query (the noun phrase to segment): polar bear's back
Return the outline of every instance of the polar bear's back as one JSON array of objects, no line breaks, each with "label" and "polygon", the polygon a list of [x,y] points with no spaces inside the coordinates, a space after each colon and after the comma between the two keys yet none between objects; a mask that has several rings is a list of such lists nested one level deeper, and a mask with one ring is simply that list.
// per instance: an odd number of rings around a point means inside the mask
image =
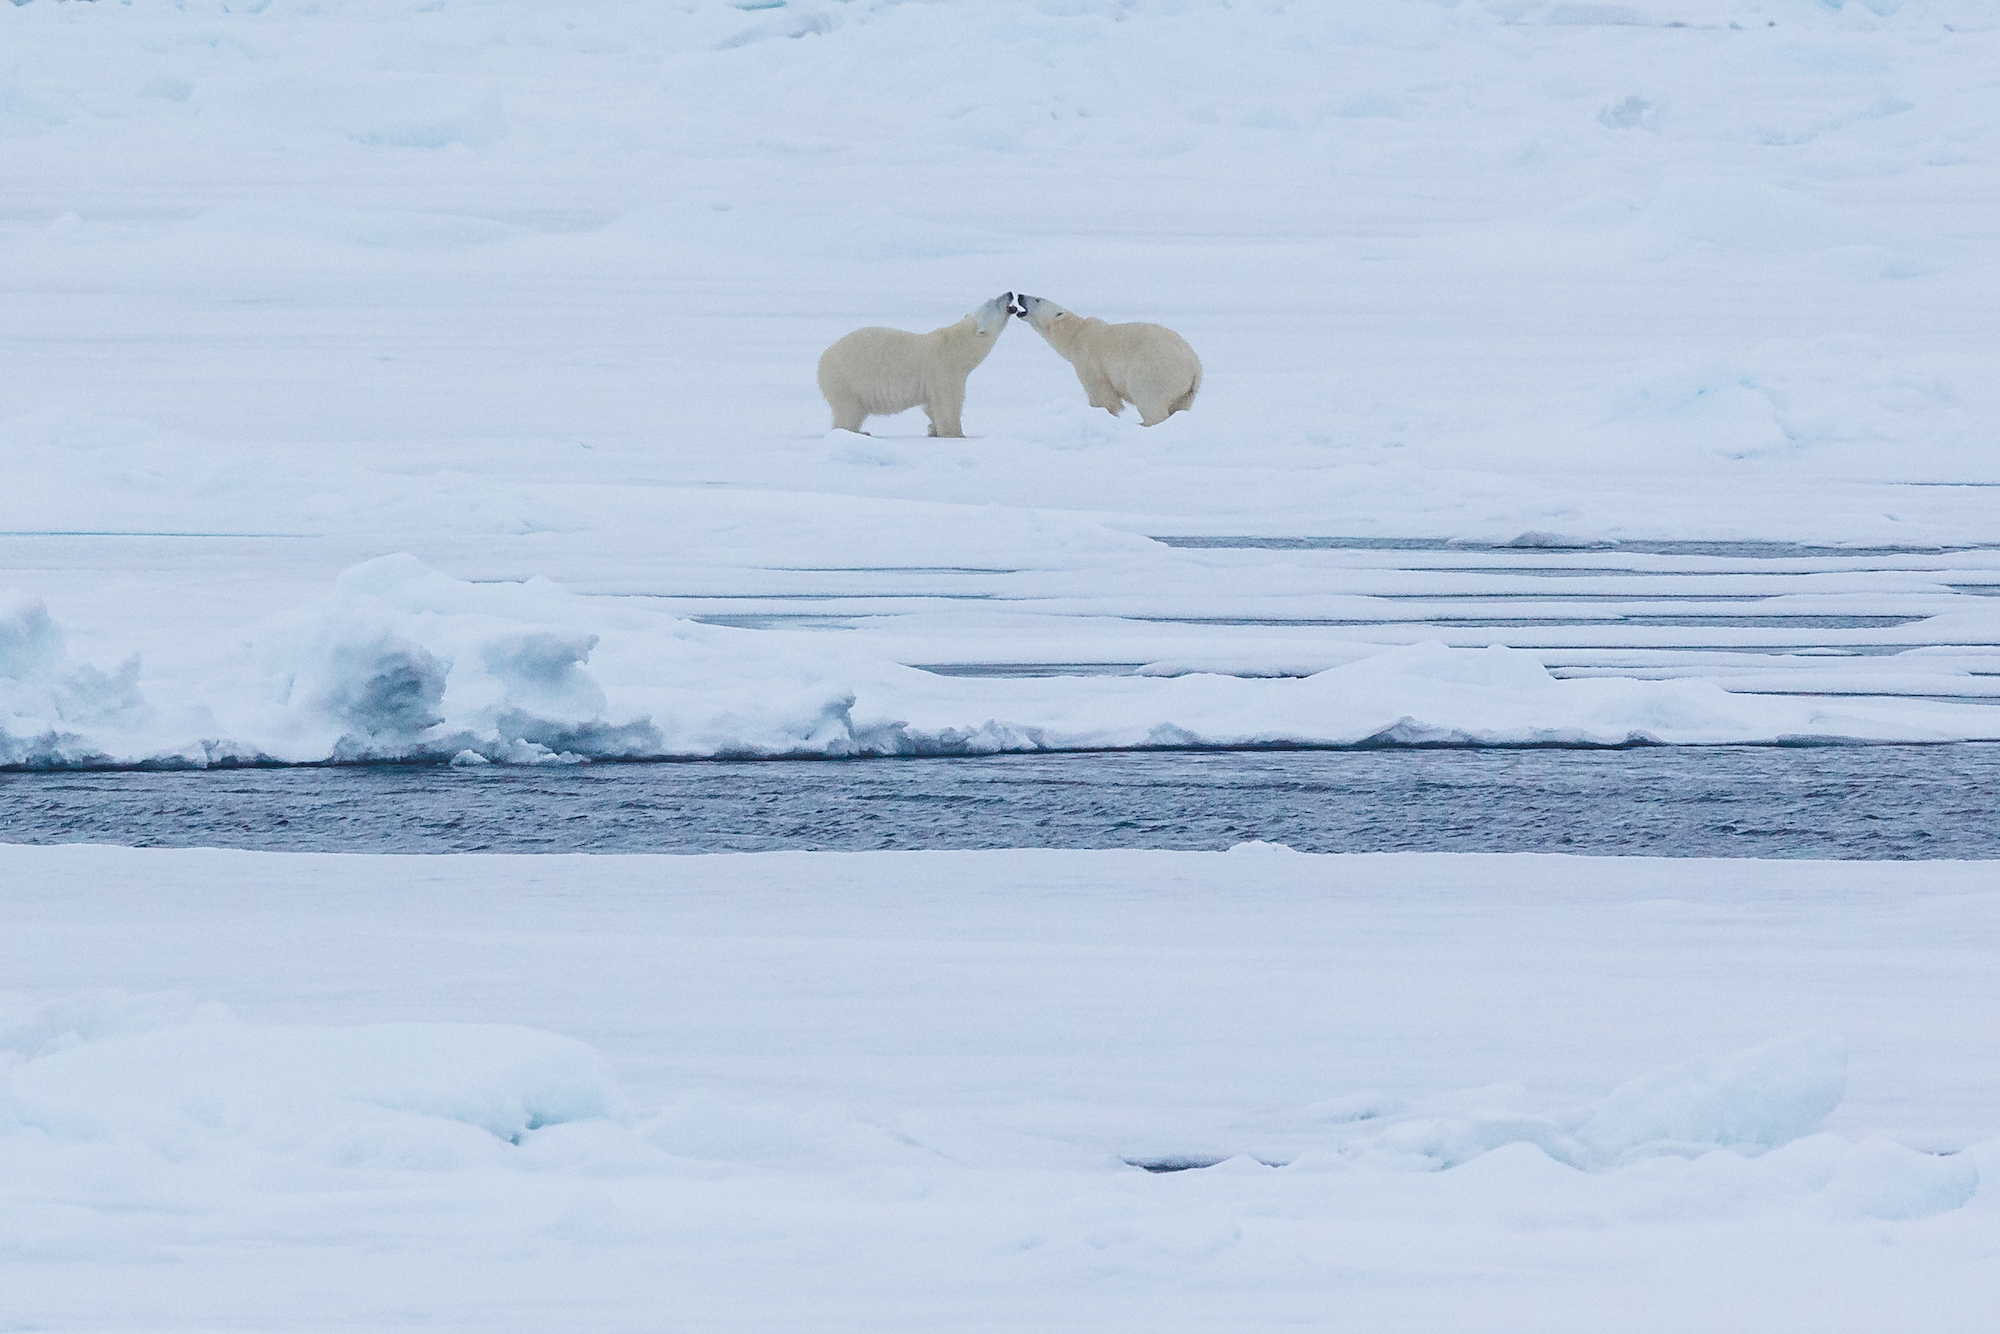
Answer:
[{"label": "polar bear's back", "polygon": [[916,405],[924,400],[923,376],[926,363],[925,336],[891,328],[875,326],[859,329],[840,338],[823,353],[818,366],[818,384],[830,402],[849,397],[859,401],[870,414],[896,413]]},{"label": "polar bear's back", "polygon": [[1177,332],[1155,323],[1133,322],[1105,326],[1097,341],[1097,354],[1113,380],[1128,399],[1143,406],[1153,397],[1171,401],[1185,394],[1190,401],[1201,380],[1201,365],[1192,347]]}]

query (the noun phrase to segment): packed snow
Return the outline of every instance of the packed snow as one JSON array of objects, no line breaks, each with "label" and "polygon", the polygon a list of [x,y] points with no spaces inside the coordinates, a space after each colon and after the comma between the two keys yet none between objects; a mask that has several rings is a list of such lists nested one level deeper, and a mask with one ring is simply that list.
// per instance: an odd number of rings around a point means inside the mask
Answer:
[{"label": "packed snow", "polygon": [[2000,997],[1991,968],[2000,895],[1988,864],[1720,862],[1454,856],[1319,857],[1254,843],[1223,853],[1030,852],[631,857],[374,857],[0,847],[0,1283],[9,1322],[32,1329],[1257,1329],[1302,1322],[1414,1330],[1984,1330],[2000,1291],[1991,1256],[2000,1239]]},{"label": "packed snow", "polygon": [[[1217,0],[525,4],[379,0],[83,4],[36,0],[0,12],[6,374],[0,392],[0,764],[26,767],[465,756],[500,762],[576,757],[905,753],[1076,746],[1968,739],[1996,736],[2000,588],[1995,305],[2000,304],[1993,14],[1981,0],[1647,0],[1615,6],[1488,0],[1233,5]],[[812,372],[820,350],[860,325],[938,328],[1001,289],[1042,293],[1081,313],[1179,329],[1207,368],[1198,406],[1153,429],[1088,408],[1071,370],[1029,328],[1009,329],[969,383],[966,440],[926,440],[920,412],[833,433]],[[1541,578],[1568,545],[1743,539],[1928,553],[1784,562],[1616,555],[1608,584]],[[1432,538],[1449,556],[1386,565],[1376,552],[1197,550],[1152,537]],[[1111,668],[1009,681],[913,672],[996,664]]]}]

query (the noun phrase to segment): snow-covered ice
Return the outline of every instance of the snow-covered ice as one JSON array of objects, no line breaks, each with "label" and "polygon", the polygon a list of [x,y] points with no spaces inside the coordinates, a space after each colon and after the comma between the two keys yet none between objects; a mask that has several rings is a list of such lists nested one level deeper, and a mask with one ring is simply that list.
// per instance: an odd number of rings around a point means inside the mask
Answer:
[{"label": "snow-covered ice", "polygon": [[[0,16],[0,767],[424,758],[473,766],[652,756],[952,753],[1071,747],[2000,739],[2000,120],[1992,114],[2000,31],[1988,0],[1380,0],[1340,5],[1219,0],[611,0],[585,7],[506,0],[16,0]],[[1999,1302],[2000,1015],[1991,863],[1775,863],[1303,854],[1255,843],[1230,852],[379,858],[0,846],[0,1327],[40,1329],[808,1329],[1985,1330]],[[995,291],[1030,289],[1092,314],[1180,329],[1207,368],[1197,408],[1151,430],[1089,410],[1066,364],[1016,331],[971,379],[964,440],[926,440],[914,415],[832,433],[811,372],[821,348],[857,325],[934,328]]]},{"label": "snow-covered ice", "polygon": [[[1599,6],[1496,0],[1234,5],[1217,0],[528,4],[388,1],[81,4],[37,0],[0,12],[0,292],[0,764],[169,763],[387,755],[548,758],[1261,742],[1929,740],[1993,736],[2000,552],[2000,527],[1996,134],[1990,85],[2000,31],[1982,0],[1692,0]],[[1025,331],[1004,338],[970,383],[966,441],[925,440],[918,414],[830,434],[811,370],[822,347],[862,323],[929,329],[1003,287],[1183,331],[1208,369],[1198,408],[1152,430],[1087,409],[1070,369]],[[1439,552],[1198,549],[1148,540],[1150,536],[1433,538]],[[1918,551],[1776,559],[1638,555],[1629,543],[1703,539]],[[1115,666],[1116,680],[935,678],[909,667]],[[1581,562],[1553,546],[1626,542]]]},{"label": "snow-covered ice", "polygon": [[1989,864],[1701,862],[1511,856],[1313,856],[1255,843],[1224,853],[1027,852],[636,857],[368,857],[0,846],[0,1286],[9,1323],[32,1329],[1253,1329],[1300,1323],[1417,1330],[1983,1330],[2000,1295],[1993,1183],[2000,1178],[2000,1000],[1992,967],[2000,894]]},{"label": "snow-covered ice", "polygon": [[1977,702],[1751,697],[1704,679],[1554,678],[1532,653],[1497,645],[1477,650],[1426,643],[1355,648],[1352,660],[1300,678],[1248,679],[1200,669],[1160,676],[982,679],[941,675],[877,659],[826,636],[700,624],[637,601],[582,598],[544,580],[480,585],[451,579],[407,556],[378,558],[341,574],[332,594],[264,624],[197,698],[164,708],[144,696],[133,660],[112,674],[71,659],[43,605],[21,600],[0,627],[0,718],[13,715],[12,736],[0,732],[0,762],[37,767],[141,761],[158,764],[430,758],[514,763],[673,755],[869,756],[1148,746],[1401,743],[1584,744],[2000,739],[2000,710]]}]

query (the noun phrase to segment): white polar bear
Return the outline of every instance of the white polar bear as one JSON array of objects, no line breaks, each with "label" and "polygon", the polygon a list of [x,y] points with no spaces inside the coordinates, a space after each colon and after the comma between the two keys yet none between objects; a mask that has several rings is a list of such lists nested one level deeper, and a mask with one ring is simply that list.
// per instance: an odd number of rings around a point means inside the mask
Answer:
[{"label": "white polar bear", "polygon": [[1091,404],[1118,416],[1127,401],[1139,407],[1142,425],[1151,426],[1191,406],[1202,383],[1202,367],[1191,346],[1176,332],[1154,323],[1108,324],[1099,319],[1078,316],[1043,298],[1021,295],[1016,313],[1040,333],[1050,346],[1073,365]]},{"label": "white polar bear", "polygon": [[818,364],[818,384],[831,408],[834,428],[858,432],[867,416],[894,414],[922,404],[930,420],[929,436],[962,438],[961,415],[967,378],[991,351],[1013,311],[1011,291],[988,301],[956,323],[921,335],[883,327],[866,327],[842,337],[824,352]]}]

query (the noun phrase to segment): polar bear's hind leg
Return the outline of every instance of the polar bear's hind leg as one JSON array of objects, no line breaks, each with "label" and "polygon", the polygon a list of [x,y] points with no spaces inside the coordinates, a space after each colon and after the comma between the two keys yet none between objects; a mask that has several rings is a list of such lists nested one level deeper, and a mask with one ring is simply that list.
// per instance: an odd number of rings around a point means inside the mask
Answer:
[{"label": "polar bear's hind leg", "polygon": [[1199,369],[1196,369],[1192,383],[1186,389],[1162,404],[1155,417],[1149,410],[1146,414],[1142,424],[1149,426],[1157,424],[1175,413],[1187,410],[1191,407],[1200,388],[1201,378]]},{"label": "polar bear's hind leg", "polygon": [[1150,426],[1159,424],[1175,413],[1187,410],[1193,402],[1199,385],[1188,388],[1174,397],[1172,390],[1157,391],[1149,396],[1149,401],[1141,402],[1142,425]]},{"label": "polar bear's hind leg", "polygon": [[1188,410],[1193,404],[1202,384],[1202,375],[1200,367],[1197,362],[1191,385],[1168,406],[1168,414]]},{"label": "polar bear's hind leg", "polygon": [[1157,366],[1143,364],[1134,368],[1134,383],[1125,391],[1139,410],[1142,425],[1151,426],[1166,419],[1173,412],[1172,403],[1186,382],[1171,371]]}]

